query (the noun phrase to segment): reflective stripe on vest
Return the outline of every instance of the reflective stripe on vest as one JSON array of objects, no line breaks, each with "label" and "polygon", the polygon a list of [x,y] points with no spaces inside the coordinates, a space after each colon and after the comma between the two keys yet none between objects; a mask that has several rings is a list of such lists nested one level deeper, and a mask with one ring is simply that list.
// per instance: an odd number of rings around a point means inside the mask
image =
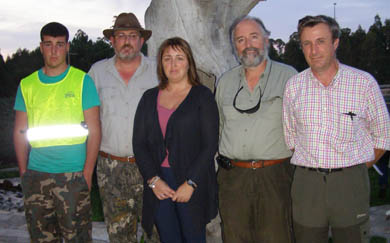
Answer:
[{"label": "reflective stripe on vest", "polygon": [[56,139],[67,138],[80,137],[84,137],[88,135],[88,129],[79,124],[80,125],[62,125],[46,126],[30,128],[27,131],[27,137],[30,142],[35,141],[39,141]]},{"label": "reflective stripe on vest", "polygon": [[65,77],[61,80],[55,83],[42,83],[39,79],[38,70],[21,81],[21,91],[25,102],[28,119],[28,138],[32,147],[37,148],[42,147],[80,144],[86,142],[87,134],[81,128],[85,130],[80,124],[84,121],[84,116],[82,106],[82,92],[85,73],[77,68],[70,67]]}]

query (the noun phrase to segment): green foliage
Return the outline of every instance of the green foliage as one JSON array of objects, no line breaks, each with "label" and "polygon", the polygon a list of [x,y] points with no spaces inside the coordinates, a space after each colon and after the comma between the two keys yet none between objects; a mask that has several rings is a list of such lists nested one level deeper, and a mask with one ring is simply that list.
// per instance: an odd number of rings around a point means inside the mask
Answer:
[{"label": "green foliage", "polygon": [[298,72],[302,71],[308,67],[301,49],[298,33],[294,32],[290,37],[290,38],[289,42],[285,45],[285,49],[284,53],[281,54],[282,61],[296,68]]},{"label": "green foliage", "polygon": [[92,220],[95,221],[104,221],[104,217],[103,213],[102,204],[100,197],[98,186],[95,180],[95,183],[93,183],[91,191],[91,198],[92,216]]},{"label": "green foliage", "polygon": [[91,65],[97,61],[106,58],[114,56],[114,51],[108,42],[103,39],[99,39],[95,42],[89,39],[87,34],[81,30],[78,30],[73,39],[70,43],[70,64],[86,72],[90,69]]},{"label": "green foliage", "polygon": [[0,97],[14,97],[16,93],[17,87],[21,79],[31,73],[35,70],[39,68],[43,65],[43,60],[39,48],[37,48],[31,52],[26,49],[19,49],[12,56],[7,58],[6,63],[1,56],[0,61],[0,80],[2,84],[2,88],[0,91]]},{"label": "green foliage", "polygon": [[[368,72],[375,77],[379,84],[390,84],[390,68],[387,67],[390,62],[390,21],[388,18],[383,24],[378,14],[374,19],[374,24],[369,29],[367,33],[359,26],[357,30],[353,32],[348,28],[341,29],[341,34],[339,44],[337,51],[337,57],[340,61],[340,62]],[[295,67],[299,72],[307,68],[307,65],[300,47],[299,39],[296,32],[291,35],[289,41],[285,44],[284,51],[285,52],[279,53],[282,61]]]},{"label": "green foliage", "polygon": [[390,204],[390,198],[389,191],[387,191],[387,194],[385,198],[379,198],[378,194],[380,189],[379,182],[379,177],[380,177],[373,168],[370,168],[369,170],[370,186],[371,195],[370,196],[370,206],[377,206],[381,205]]},{"label": "green foliage", "polygon": [[[282,60],[280,56],[281,51],[284,49],[284,42],[280,39],[275,40],[271,39],[269,41],[269,57],[273,60],[277,61],[282,62]],[[281,47],[280,43],[283,43]]]},{"label": "green foliage", "polygon": [[3,171],[1,172],[0,173],[0,179],[12,178],[19,177],[19,172],[17,171]]},{"label": "green foliage", "polygon": [[13,108],[14,102],[14,98],[0,97],[0,135],[1,133],[0,140],[0,161],[5,161],[14,162],[16,161],[13,146],[13,131],[14,115]]}]

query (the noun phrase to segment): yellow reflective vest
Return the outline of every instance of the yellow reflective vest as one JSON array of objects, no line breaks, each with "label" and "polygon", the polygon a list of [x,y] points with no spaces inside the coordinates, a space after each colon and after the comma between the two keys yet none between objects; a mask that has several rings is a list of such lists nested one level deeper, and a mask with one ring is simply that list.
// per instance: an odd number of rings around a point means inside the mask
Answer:
[{"label": "yellow reflective vest", "polygon": [[84,120],[84,116],[82,106],[82,97],[83,83],[85,72],[73,67],[70,67],[65,77],[61,80],[55,83],[44,83],[40,81],[37,71],[23,79],[20,84],[21,90],[26,106],[28,121],[28,125],[27,136],[30,143],[33,148],[64,145],[71,145],[85,143],[87,136],[87,129],[81,125]]}]

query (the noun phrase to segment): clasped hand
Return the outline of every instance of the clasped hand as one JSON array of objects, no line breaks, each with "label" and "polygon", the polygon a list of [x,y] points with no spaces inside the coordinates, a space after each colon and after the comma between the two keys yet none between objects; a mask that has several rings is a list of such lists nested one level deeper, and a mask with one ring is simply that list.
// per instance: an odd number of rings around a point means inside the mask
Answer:
[{"label": "clasped hand", "polygon": [[155,195],[159,200],[163,200],[169,198],[170,198],[175,202],[188,202],[193,194],[194,188],[189,185],[185,182],[175,191],[168,186],[165,181],[164,181],[160,179],[155,183],[155,187],[152,189]]}]

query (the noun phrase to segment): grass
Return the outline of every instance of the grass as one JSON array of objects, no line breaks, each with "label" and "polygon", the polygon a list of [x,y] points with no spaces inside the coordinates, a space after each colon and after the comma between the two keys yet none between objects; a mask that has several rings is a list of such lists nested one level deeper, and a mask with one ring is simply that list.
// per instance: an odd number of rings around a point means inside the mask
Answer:
[{"label": "grass", "polygon": [[17,171],[3,171],[5,172],[0,172],[0,179],[13,178],[17,177],[19,176],[19,172]]}]

